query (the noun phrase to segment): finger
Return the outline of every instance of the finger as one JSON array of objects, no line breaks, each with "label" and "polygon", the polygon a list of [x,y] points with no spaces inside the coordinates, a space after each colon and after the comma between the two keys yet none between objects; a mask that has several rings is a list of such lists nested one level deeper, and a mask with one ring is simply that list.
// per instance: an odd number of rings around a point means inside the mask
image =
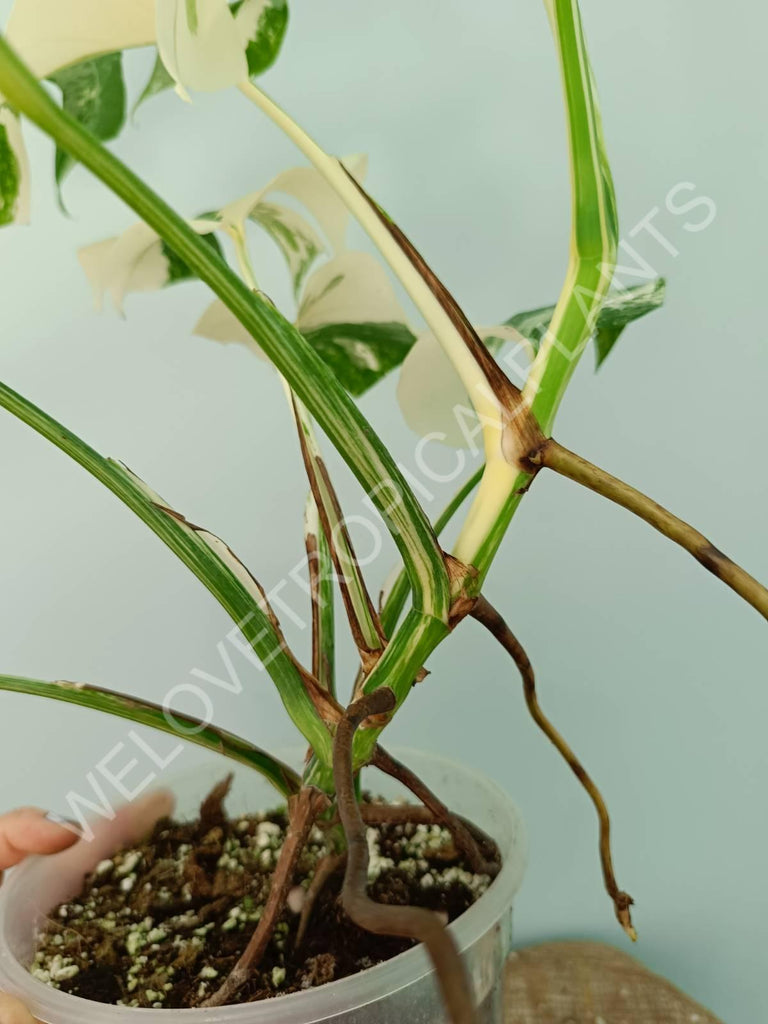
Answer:
[{"label": "finger", "polygon": [[91,823],[92,833],[64,854],[59,861],[64,876],[75,870],[89,871],[98,860],[112,855],[118,848],[137,842],[147,834],[158,820],[173,813],[175,802],[173,794],[167,790],[156,790],[142,797],[120,807],[111,820],[100,820]]},{"label": "finger", "polygon": [[58,852],[72,845],[76,838],[70,831],[46,818],[45,812],[37,808],[26,807],[17,809],[0,816],[0,872],[20,862],[29,854],[49,854]]},{"label": "finger", "polygon": [[0,1024],[38,1024],[26,1009],[23,1004],[13,997],[0,993]]},{"label": "finger", "polygon": [[122,845],[138,841],[151,831],[157,821],[162,818],[171,816],[175,806],[175,798],[171,790],[157,789],[120,808],[114,819],[103,826],[103,831],[114,845]]}]

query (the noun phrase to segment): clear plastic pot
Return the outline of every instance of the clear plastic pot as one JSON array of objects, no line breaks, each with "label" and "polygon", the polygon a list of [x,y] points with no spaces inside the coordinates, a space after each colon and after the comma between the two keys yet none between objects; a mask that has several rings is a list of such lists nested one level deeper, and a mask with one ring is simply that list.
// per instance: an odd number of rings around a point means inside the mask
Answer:
[{"label": "clear plastic pot", "polygon": [[[52,906],[77,894],[84,874],[113,851],[104,845],[116,840],[99,837],[56,856],[32,859],[10,873],[0,892],[0,990],[17,995],[43,1024],[167,1024],[172,1017],[174,1024],[399,1024],[443,1024],[445,1018],[434,976],[426,953],[420,946],[356,975],[314,989],[259,1002],[213,1009],[174,1010],[125,1008],[95,1003],[50,988],[27,973],[35,932]],[[455,811],[468,817],[496,839],[503,856],[503,868],[486,894],[451,926],[471,977],[482,1024],[500,1024],[502,969],[511,944],[512,902],[523,876],[526,844],[519,813],[506,794],[486,778],[448,760],[411,750],[398,753]],[[194,816],[202,796],[231,766],[221,758],[171,783],[181,816]],[[236,768],[233,790],[227,806],[232,814],[275,806],[275,792],[252,770]],[[404,795],[401,786],[379,773],[370,773],[368,786],[389,798]]]}]

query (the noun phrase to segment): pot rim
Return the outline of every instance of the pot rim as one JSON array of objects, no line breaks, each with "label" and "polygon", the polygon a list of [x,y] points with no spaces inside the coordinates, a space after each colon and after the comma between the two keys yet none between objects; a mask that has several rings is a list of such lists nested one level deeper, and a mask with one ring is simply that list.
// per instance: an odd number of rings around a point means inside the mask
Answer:
[{"label": "pot rim", "polygon": [[[278,1009],[289,1020],[312,1024],[346,1011],[356,1009],[417,982],[432,970],[426,951],[420,946],[405,951],[386,961],[349,976],[306,991],[292,993],[261,1001],[214,1008],[159,1009],[121,1006],[99,1003],[53,989],[31,976],[9,947],[5,933],[6,917],[15,894],[43,858],[33,857],[10,872],[0,890],[0,975],[5,990],[26,1001],[34,1013],[55,1022],[60,1017],[85,1021],[96,1020],[105,1024],[124,1024],[127,1011],[139,1015],[142,1024],[167,1024],[173,1011],[176,1020],[191,1024],[265,1024],[276,1019]],[[513,838],[502,846],[502,869],[482,897],[448,927],[462,953],[496,925],[511,903],[521,883],[527,860],[527,843],[520,813],[514,802],[500,786],[482,773],[444,756],[409,748],[401,748],[396,752],[411,763],[421,760],[463,777],[484,789],[490,799],[506,817]],[[379,994],[371,997],[372,988]]]}]

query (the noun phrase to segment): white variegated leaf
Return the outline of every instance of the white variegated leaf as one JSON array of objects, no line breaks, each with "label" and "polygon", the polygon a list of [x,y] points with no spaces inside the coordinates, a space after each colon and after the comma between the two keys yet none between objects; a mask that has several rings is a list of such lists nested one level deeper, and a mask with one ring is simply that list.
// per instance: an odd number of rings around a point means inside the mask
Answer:
[{"label": "white variegated leaf", "polygon": [[156,38],[155,13],[155,0],[38,0],[15,0],[6,28],[6,37],[40,79],[59,69],[96,55],[154,43]]},{"label": "white variegated leaf", "polygon": [[325,251],[322,241],[307,220],[293,209],[279,204],[261,202],[251,211],[250,218],[269,234],[284,256],[293,282],[294,294],[298,296],[306,275],[317,257]]},{"label": "white variegated leaf", "polygon": [[193,328],[194,335],[225,344],[231,343],[244,345],[261,358],[266,360],[264,353],[245,328],[220,299],[215,299],[206,309]]},{"label": "white variegated leaf", "polygon": [[298,313],[297,325],[301,331],[309,331],[327,324],[392,323],[407,324],[407,317],[396,296],[388,275],[378,260],[368,253],[353,251],[345,251],[319,267],[307,280]]},{"label": "white variegated leaf", "polygon": [[19,120],[7,106],[1,106],[0,111],[0,226],[11,224],[24,224],[29,222],[29,165]]},{"label": "white variegated leaf", "polygon": [[143,222],[139,222],[117,237],[98,242],[79,251],[78,258],[92,286],[97,307],[101,307],[105,293],[109,293],[117,310],[122,312],[124,296],[130,292],[158,290],[168,283],[169,273],[169,262],[163,251],[162,241],[156,233]]},{"label": "white variegated leaf", "polygon": [[[346,207],[334,190],[313,167],[299,167],[284,171],[276,177],[264,191],[268,192],[277,191],[294,197],[309,211],[318,223],[334,252],[342,252],[346,246],[346,236],[350,215]],[[343,164],[356,180],[363,182],[367,171],[367,157],[363,153],[342,158]]]},{"label": "white variegated leaf", "polygon": [[[418,337],[402,364],[397,390],[398,400],[406,422],[421,437],[431,436],[450,447],[465,448],[480,443],[480,427],[467,391],[448,357],[431,331],[424,331]],[[524,352],[528,359],[533,358],[533,348],[516,330],[505,325],[475,328],[479,337],[492,348],[499,348],[501,343],[512,342],[517,346],[516,362]]]},{"label": "white variegated leaf", "polygon": [[158,50],[166,68],[176,83],[176,90],[182,98],[189,99],[187,89],[202,91],[214,91],[232,86],[248,78],[248,69],[244,46],[227,0],[155,0]]}]

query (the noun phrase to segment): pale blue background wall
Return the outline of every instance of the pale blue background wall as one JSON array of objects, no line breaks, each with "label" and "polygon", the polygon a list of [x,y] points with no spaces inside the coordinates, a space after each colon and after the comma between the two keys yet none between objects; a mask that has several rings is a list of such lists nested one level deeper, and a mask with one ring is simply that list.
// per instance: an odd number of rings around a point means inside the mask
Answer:
[{"label": "pale blue background wall", "polygon": [[[765,1014],[766,899],[766,624],[682,554],[625,514],[557,479],[541,479],[524,505],[487,587],[531,650],[546,705],[599,779],[613,810],[619,879],[637,897],[638,953],[733,1024],[756,1024]],[[755,574],[767,580],[765,439],[768,356],[763,329],[765,228],[764,16],[745,0],[721,9],[689,2],[622,4],[585,0],[585,19],[601,92],[625,235],[654,206],[677,259],[645,235],[635,246],[670,281],[667,309],[633,329],[598,377],[586,358],[562,412],[558,437],[692,519]],[[331,151],[368,151],[371,189],[408,231],[477,321],[488,322],[554,298],[565,266],[568,199],[559,85],[544,12],[534,0],[469,4],[449,0],[369,4],[296,0],[286,53],[265,84]],[[28,130],[35,174],[33,227],[0,236],[2,336],[0,375],[103,449],[124,459],[189,516],[224,535],[270,587],[300,558],[303,484],[278,389],[268,370],[243,351],[220,350],[188,335],[206,299],[201,285],[128,300],[126,320],[94,315],[74,249],[131,224],[132,216],[80,170],[66,189],[73,220],[58,214],[50,186],[51,147]],[[216,670],[216,644],[228,628],[223,611],[145,529],[82,472],[8,416],[1,416],[0,645],[3,672],[95,681],[158,696],[197,666]],[[431,674],[392,729],[393,740],[453,754],[490,774],[516,795],[530,829],[531,864],[516,916],[518,942],[581,935],[623,944],[599,881],[593,813],[571,777],[525,716],[515,673],[470,624],[430,661]],[[237,96],[204,97],[190,109],[167,96],[146,107],[115,149],[190,215],[261,186],[276,171],[297,161],[291,147]],[[23,801],[59,807],[65,794],[126,732],[121,724],[6,696],[2,701],[0,807]],[[246,695],[216,701],[221,722],[277,747],[295,738],[266,682],[253,670]],[[663,211],[666,193],[686,180],[717,202],[718,218],[706,232],[690,233]],[[365,411],[405,461],[412,459],[413,439],[393,411],[393,381],[364,400]],[[351,512],[359,507],[358,490],[346,478],[342,489]],[[264,282],[279,295],[278,270],[265,269]]]}]

